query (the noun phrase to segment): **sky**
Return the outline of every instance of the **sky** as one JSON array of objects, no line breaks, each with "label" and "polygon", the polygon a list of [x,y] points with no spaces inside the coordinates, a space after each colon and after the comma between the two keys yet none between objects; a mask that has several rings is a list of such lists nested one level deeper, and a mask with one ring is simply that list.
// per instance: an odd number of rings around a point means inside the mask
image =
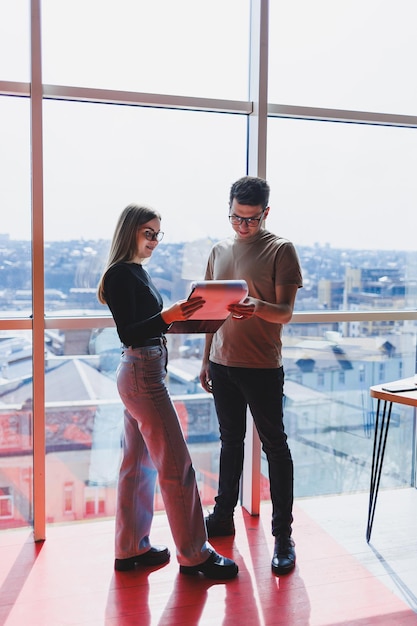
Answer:
[{"label": "sky", "polygon": [[[246,119],[242,116],[47,101],[44,105],[44,190],[46,239],[110,239],[119,212],[130,202],[150,204],[162,213],[166,241],[186,241],[227,236],[231,232],[227,219],[228,190],[233,181],[245,174],[245,147]],[[156,3],[134,0],[43,0],[43,77],[44,83],[245,100],[248,27],[248,0],[161,0]],[[268,180],[271,186],[271,210],[266,226],[300,245],[328,244],[344,248],[416,249],[412,224],[417,203],[417,129],[409,129],[272,118],[268,124]],[[399,0],[394,5],[387,0],[336,2],[332,0],[281,2],[270,2],[271,26],[269,100],[275,103],[417,115],[413,62],[417,54],[417,41],[414,35],[417,7],[413,0]],[[0,231],[16,239],[30,239],[30,205],[29,104],[25,99],[0,97],[0,204],[1,212]],[[28,81],[28,67],[27,22],[24,18],[29,2],[0,0],[0,80]]]}]

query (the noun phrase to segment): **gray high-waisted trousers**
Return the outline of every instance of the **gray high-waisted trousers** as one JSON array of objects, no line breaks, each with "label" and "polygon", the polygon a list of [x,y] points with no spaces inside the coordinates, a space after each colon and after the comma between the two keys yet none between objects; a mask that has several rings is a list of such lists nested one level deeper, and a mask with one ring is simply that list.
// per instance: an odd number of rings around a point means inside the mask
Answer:
[{"label": "gray high-waisted trousers", "polygon": [[165,345],[161,340],[161,345],[138,348],[124,348],[117,372],[117,387],[125,408],[124,427],[124,450],[118,482],[116,516],[115,557],[122,559],[141,554],[151,547],[149,536],[154,510],[154,494],[157,475],[166,512],[177,551],[177,558],[180,565],[192,566],[203,562],[210,556],[203,513],[192,461],[181,428],[177,414],[165,384],[167,353]]}]

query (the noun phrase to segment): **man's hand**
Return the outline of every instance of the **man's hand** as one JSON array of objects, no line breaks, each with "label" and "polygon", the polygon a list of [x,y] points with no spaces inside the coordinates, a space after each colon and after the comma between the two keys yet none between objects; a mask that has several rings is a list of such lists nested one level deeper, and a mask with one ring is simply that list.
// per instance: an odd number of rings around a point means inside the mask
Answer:
[{"label": "man's hand", "polygon": [[243,302],[239,303],[235,303],[228,306],[229,312],[232,313],[233,318],[238,320],[243,319],[247,319],[253,316],[255,312],[257,300],[248,296]]},{"label": "man's hand", "polygon": [[202,386],[208,393],[212,393],[212,382],[210,378],[209,369],[209,362],[205,363],[203,362],[200,372],[200,382]]},{"label": "man's hand", "polygon": [[275,303],[268,302],[252,297],[248,297],[241,303],[231,305],[227,308],[232,314],[234,320],[241,320],[248,319],[254,315],[268,322],[275,323],[286,324],[291,321],[298,285],[277,285],[275,289]]}]

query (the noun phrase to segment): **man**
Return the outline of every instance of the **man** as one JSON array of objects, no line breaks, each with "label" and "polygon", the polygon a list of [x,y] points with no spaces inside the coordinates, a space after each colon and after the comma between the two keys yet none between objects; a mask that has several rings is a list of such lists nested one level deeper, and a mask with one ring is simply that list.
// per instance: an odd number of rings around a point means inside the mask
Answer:
[{"label": "man", "polygon": [[229,201],[229,219],[235,234],[234,238],[219,242],[211,250],[206,271],[206,280],[245,279],[248,285],[249,295],[244,302],[229,306],[231,314],[215,334],[207,335],[200,377],[203,388],[213,394],[219,422],[221,445],[218,492],[214,511],[205,519],[209,537],[235,534],[233,515],[238,500],[240,479],[243,467],[244,441],[246,430],[246,412],[249,405],[268,463],[272,511],[272,534],[275,540],[271,569],[277,575],[289,573],[295,566],[295,552],[292,538],[293,464],[283,423],[283,390],[284,376],[282,364],[281,339],[282,326],[291,320],[297,291],[302,285],[301,269],[294,246],[289,241],[266,230],[263,224],[269,213],[269,184],[261,178],[246,176],[232,184]]}]

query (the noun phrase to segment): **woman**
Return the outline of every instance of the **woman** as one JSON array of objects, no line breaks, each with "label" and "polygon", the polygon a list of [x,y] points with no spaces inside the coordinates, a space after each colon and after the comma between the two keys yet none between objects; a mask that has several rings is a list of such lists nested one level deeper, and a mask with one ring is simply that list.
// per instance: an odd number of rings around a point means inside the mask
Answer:
[{"label": "woman", "polygon": [[193,466],[182,432],[176,412],[164,381],[166,375],[167,355],[165,333],[173,322],[186,320],[205,303],[201,298],[178,301],[170,307],[163,308],[162,298],[141,263],[150,257],[164,234],[160,230],[161,216],[151,208],[131,204],[121,213],[114,233],[107,264],[98,287],[98,299],[110,308],[123,349],[117,373],[118,390],[125,408],[124,423],[124,452],[119,474],[116,512],[115,569],[123,571],[134,569],[138,565],[161,565],[169,561],[170,553],[166,546],[151,546],[149,535],[152,521],[155,485],[157,476],[171,530],[176,546],[180,572],[184,574],[195,574],[199,572],[212,579],[230,579],[237,575],[238,567],[232,560],[217,554],[208,542],[204,519]]}]

